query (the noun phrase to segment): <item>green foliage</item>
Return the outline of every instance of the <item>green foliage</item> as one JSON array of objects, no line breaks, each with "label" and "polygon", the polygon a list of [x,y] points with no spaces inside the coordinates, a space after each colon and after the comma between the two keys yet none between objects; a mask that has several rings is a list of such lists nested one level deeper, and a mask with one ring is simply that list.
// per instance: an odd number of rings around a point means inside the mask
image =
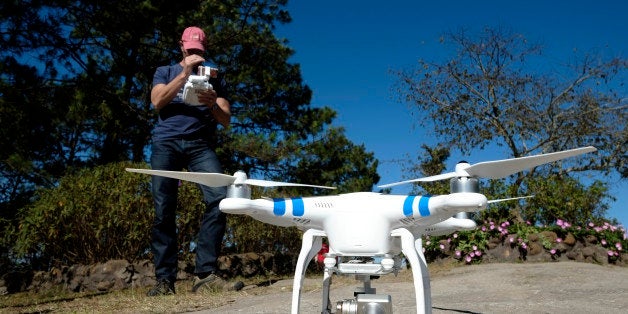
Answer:
[{"label": "green foliage", "polygon": [[[446,170],[445,161],[450,157],[450,149],[445,145],[439,145],[435,147],[430,147],[425,144],[421,146],[425,153],[419,155],[416,166],[411,164],[407,167],[406,171],[410,173],[412,177],[411,179],[441,174]],[[422,183],[420,187],[424,189],[427,194],[436,195],[449,193],[450,189],[448,180]],[[415,193],[420,193],[420,190],[415,186],[412,192]]]},{"label": "green foliage", "polygon": [[571,177],[564,175],[551,175],[544,177],[535,177],[527,181],[527,187],[535,197],[528,200],[530,206],[527,206],[523,212],[524,219],[535,223],[550,224],[560,218],[580,224],[583,224],[589,221],[595,221],[603,218],[608,206],[604,199],[614,200],[614,198],[608,194],[608,189],[607,185],[600,181],[596,180],[590,186],[585,186],[577,180]]},{"label": "green foliage", "polygon": [[124,167],[139,166],[137,164],[119,163],[79,171],[75,174],[64,177],[56,188],[38,190],[37,199],[33,204],[22,209],[20,213],[20,223],[16,229],[6,233],[14,236],[14,254],[18,257],[41,261],[44,266],[59,263],[65,265],[77,263],[88,264],[116,258],[135,260],[146,256],[152,218],[152,199],[147,178],[125,173]]}]

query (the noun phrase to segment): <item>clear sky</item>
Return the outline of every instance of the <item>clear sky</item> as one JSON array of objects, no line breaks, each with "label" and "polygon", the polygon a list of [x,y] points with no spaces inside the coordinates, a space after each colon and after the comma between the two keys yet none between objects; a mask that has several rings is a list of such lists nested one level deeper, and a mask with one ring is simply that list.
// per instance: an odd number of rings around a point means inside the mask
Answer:
[{"label": "clear sky", "polygon": [[[292,23],[278,27],[275,35],[289,40],[288,45],[296,51],[291,61],[300,64],[305,82],[313,91],[312,106],[329,106],[339,113],[334,125],[343,126],[349,139],[358,144],[362,144],[379,159],[380,184],[395,182],[405,179],[399,160],[415,160],[422,144],[433,144],[438,141],[429,131],[420,129],[407,104],[397,102],[391,88],[396,78],[389,71],[412,68],[420,58],[433,61],[445,60],[454,54],[446,45],[439,44],[439,37],[444,33],[466,27],[475,32],[486,26],[503,26],[532,40],[543,42],[545,55],[557,62],[573,55],[574,50],[600,52],[605,56],[628,56],[628,0],[609,0],[587,1],[580,0],[476,1],[451,0],[447,1],[415,1],[325,0],[313,1],[293,0],[288,3],[288,9],[293,19]],[[612,192],[617,198],[608,214],[628,227],[628,182],[621,182],[616,178],[610,180]],[[462,157],[453,152],[448,164],[448,171],[452,171],[457,160],[464,159],[472,163],[508,158],[506,151],[488,150],[475,152],[470,156]],[[395,194],[408,193],[408,187],[393,188]]]}]

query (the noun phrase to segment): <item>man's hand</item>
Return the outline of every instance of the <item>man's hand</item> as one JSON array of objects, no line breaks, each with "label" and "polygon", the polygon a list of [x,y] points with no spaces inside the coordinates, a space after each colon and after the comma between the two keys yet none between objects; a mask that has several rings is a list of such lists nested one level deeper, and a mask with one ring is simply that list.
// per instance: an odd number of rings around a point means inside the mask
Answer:
[{"label": "man's hand", "polygon": [[205,60],[202,56],[194,54],[190,55],[188,55],[184,58],[183,63],[183,71],[187,74],[185,75],[190,75],[196,67],[205,62]]},{"label": "man's hand", "polygon": [[211,108],[216,104],[217,94],[215,90],[203,90],[198,92],[198,98],[199,102],[204,104]]}]

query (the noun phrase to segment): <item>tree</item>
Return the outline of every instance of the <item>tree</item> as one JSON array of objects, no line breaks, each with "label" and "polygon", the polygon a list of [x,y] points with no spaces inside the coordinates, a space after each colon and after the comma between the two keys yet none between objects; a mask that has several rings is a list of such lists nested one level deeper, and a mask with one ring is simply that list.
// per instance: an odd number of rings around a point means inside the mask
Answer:
[{"label": "tree", "polygon": [[[436,175],[443,173],[446,169],[445,162],[450,156],[450,149],[444,145],[438,145],[435,147],[430,147],[424,143],[421,147],[424,151],[423,155],[419,155],[417,162],[419,163],[409,165],[407,171],[412,174],[413,178]],[[426,193],[434,195],[450,193],[450,186],[449,181],[436,181],[432,182],[427,182],[420,184]],[[412,192],[415,193],[421,193],[415,186]]]},{"label": "tree", "polygon": [[[541,174],[554,173],[561,175],[583,171],[600,171],[605,174],[616,173],[626,177],[626,151],[628,140],[626,125],[628,113],[622,81],[626,73],[628,60],[621,58],[602,59],[589,55],[582,56],[558,75],[554,72],[541,73],[533,59],[542,52],[542,46],[531,44],[524,36],[499,28],[487,28],[475,38],[464,30],[444,36],[457,48],[457,54],[450,60],[441,64],[420,60],[418,68],[397,72],[399,83],[398,90],[401,100],[409,102],[417,110],[422,127],[432,127],[443,143],[464,153],[484,148],[491,143],[505,148],[511,157],[520,157],[537,153],[544,153],[590,145],[597,147],[598,153],[564,161],[558,166],[539,167],[528,172],[517,174],[513,182],[516,191],[521,191],[526,178],[532,178]],[[602,194],[598,200],[600,205],[607,194]],[[602,206],[597,213],[604,212]]]},{"label": "tree", "polygon": [[[310,106],[311,90],[302,80],[299,65],[287,62],[294,51],[287,46],[286,40],[274,37],[273,30],[276,24],[290,22],[285,0],[207,1],[48,1],[10,2],[0,4],[1,58],[5,62],[0,67],[0,121],[4,135],[0,140],[0,185],[4,188],[0,192],[0,224],[20,225],[15,216],[20,208],[29,207],[46,193],[34,192],[41,188],[55,189],[62,178],[81,170],[120,161],[144,161],[156,115],[149,102],[150,86],[155,67],[180,60],[179,37],[185,26],[200,25],[209,36],[208,57],[228,83],[233,116],[231,127],[216,133],[217,153],[227,173],[245,170],[250,176],[337,186],[351,190],[367,190],[379,179],[375,171],[377,164],[371,153],[347,140],[342,129],[330,127],[336,113],[328,107],[314,108]],[[317,166],[313,171],[302,168]]]}]

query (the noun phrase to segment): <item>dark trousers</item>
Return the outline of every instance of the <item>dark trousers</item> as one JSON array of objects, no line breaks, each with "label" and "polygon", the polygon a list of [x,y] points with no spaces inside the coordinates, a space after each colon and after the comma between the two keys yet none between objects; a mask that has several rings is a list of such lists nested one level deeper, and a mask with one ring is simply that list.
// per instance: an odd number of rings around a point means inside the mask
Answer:
[{"label": "dark trousers", "polygon": [[[155,218],[152,229],[152,239],[151,248],[154,256],[155,274],[157,279],[167,279],[174,282],[176,278],[178,261],[178,247],[176,229],[176,211],[179,180],[157,176],[152,176],[152,190],[155,207]],[[222,173],[222,169],[215,153],[211,148],[208,142],[204,140],[169,140],[153,142],[152,146],[151,167],[156,170],[164,170],[179,171],[185,168],[189,171],[198,172],[211,172]],[[196,257],[195,274],[217,271],[217,262],[226,226],[226,216],[218,208],[219,203],[226,195],[226,187],[215,188],[199,185],[202,191],[205,210],[196,242]]]}]

